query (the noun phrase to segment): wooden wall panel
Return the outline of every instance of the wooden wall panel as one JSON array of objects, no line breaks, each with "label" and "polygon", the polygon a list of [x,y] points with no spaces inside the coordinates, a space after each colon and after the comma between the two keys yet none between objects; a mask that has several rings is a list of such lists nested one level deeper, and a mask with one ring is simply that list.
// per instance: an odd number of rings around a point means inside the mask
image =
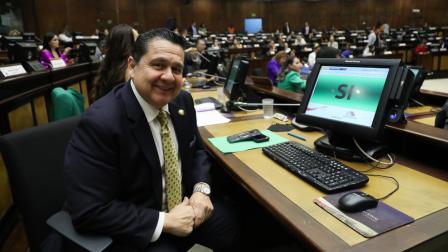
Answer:
[{"label": "wooden wall panel", "polygon": [[137,28],[138,29],[140,25],[139,24],[137,11],[138,7],[138,1],[136,0],[129,0],[127,1],[118,1],[119,17],[119,22],[129,24]]},{"label": "wooden wall panel", "polygon": [[67,23],[73,31],[80,31],[87,35],[92,35],[96,27],[97,11],[95,7],[95,1],[87,0],[66,0],[67,12]]},{"label": "wooden wall panel", "polygon": [[[284,22],[288,21],[294,30],[299,30],[307,20],[312,27],[319,28],[360,28],[364,25],[371,26],[378,21],[388,22],[392,27],[407,25],[423,25],[425,21],[432,25],[448,25],[448,1],[444,0],[324,0],[316,2],[293,0],[273,0],[269,1],[259,0],[192,0],[187,4],[182,0],[99,0],[95,1],[85,0],[66,0],[62,1],[40,0],[20,0],[24,6],[24,12],[28,14],[24,21],[26,27],[37,27],[37,32],[59,31],[66,23],[76,30],[90,35],[95,27],[104,28],[110,28],[118,23],[127,23],[142,31],[157,27],[164,26],[168,17],[175,17],[179,28],[187,28],[193,20],[199,24],[204,22],[210,31],[223,31],[232,22],[239,32],[243,30],[243,19],[253,13],[264,19],[264,30],[269,31],[274,31],[281,28]],[[420,14],[413,14],[411,9],[420,9]],[[30,17],[29,13],[34,14],[34,17]]]},{"label": "wooden wall panel", "polygon": [[[145,18],[143,28],[140,32],[146,29],[151,29],[151,28],[164,26],[167,18],[170,17],[175,16],[179,23],[181,16],[174,15],[174,10],[182,7],[178,5],[178,1],[170,0],[163,0],[145,1],[143,0],[139,2],[143,2],[142,7],[144,10],[144,16]],[[190,10],[183,9],[182,11],[186,12]]]},{"label": "wooden wall panel", "polygon": [[[49,32],[53,32],[57,33],[63,30],[64,26],[68,24],[66,7],[67,7],[66,1],[37,0],[34,0],[35,9],[38,22],[38,30],[36,31],[42,38],[45,33]],[[32,2],[32,0],[28,0],[28,2]]]},{"label": "wooden wall panel", "polygon": [[95,1],[91,1],[96,3],[95,9],[97,14],[96,19],[96,27],[102,30],[106,28],[110,29],[112,27],[118,23],[117,12],[117,5],[116,7],[117,1],[115,0],[99,0]]}]

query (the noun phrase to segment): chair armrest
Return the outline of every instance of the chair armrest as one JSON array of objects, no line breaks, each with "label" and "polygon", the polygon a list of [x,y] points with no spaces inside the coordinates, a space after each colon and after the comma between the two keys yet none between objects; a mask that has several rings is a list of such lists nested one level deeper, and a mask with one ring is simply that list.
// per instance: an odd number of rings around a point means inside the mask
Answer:
[{"label": "chair armrest", "polygon": [[47,219],[47,224],[59,233],[76,244],[91,252],[98,252],[102,251],[106,248],[112,243],[112,239],[108,236],[89,234],[80,234],[74,229],[70,215],[65,211],[60,211],[53,215]]}]

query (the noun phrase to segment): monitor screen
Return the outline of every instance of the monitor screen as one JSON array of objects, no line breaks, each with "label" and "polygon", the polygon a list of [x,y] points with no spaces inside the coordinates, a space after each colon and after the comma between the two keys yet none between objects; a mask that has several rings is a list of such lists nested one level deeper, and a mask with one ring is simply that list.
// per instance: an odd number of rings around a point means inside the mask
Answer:
[{"label": "monitor screen", "polygon": [[412,98],[412,103],[411,101],[410,106],[420,105],[424,105],[423,104],[417,101],[418,95],[419,97],[420,89],[421,87],[425,78],[425,73],[423,67],[419,66],[409,66],[409,68],[412,72],[414,77],[413,80],[414,81],[412,91],[410,91],[410,97],[408,98]]},{"label": "monitor screen", "polygon": [[10,57],[11,62],[23,62],[27,61],[36,60],[37,58],[37,47],[36,43],[32,42],[17,42],[11,50],[12,50],[11,55],[11,59]]},{"label": "monitor screen", "polygon": [[319,72],[305,114],[324,119],[333,120],[356,125],[371,127],[375,116],[389,71],[389,68],[379,67],[367,67],[323,65]]},{"label": "monitor screen", "polygon": [[420,88],[425,78],[425,75],[423,67],[419,66],[409,66],[410,70],[413,72],[414,76],[414,86],[416,89],[417,92]]},{"label": "monitor screen", "polygon": [[207,74],[211,75],[215,75],[216,74],[219,61],[219,55],[215,55],[215,54],[208,51],[205,56],[209,61],[208,63],[207,61]]},{"label": "monitor screen", "polygon": [[261,18],[245,18],[244,21],[244,28],[247,33],[256,33],[261,32],[263,27],[262,24],[263,23]]},{"label": "monitor screen", "polygon": [[232,62],[230,66],[224,87],[224,92],[231,101],[235,101],[243,96],[243,91],[242,91],[248,69],[248,61],[243,59],[239,57],[235,57]]},{"label": "monitor screen", "polygon": [[300,107],[296,117],[296,122],[324,129],[328,134],[315,142],[317,150],[328,154],[337,153],[339,157],[351,160],[358,160],[359,156],[353,148],[353,138],[371,141],[376,141],[386,121],[394,103],[392,97],[401,79],[400,64],[400,59],[317,59],[316,63],[307,80],[307,87]]}]

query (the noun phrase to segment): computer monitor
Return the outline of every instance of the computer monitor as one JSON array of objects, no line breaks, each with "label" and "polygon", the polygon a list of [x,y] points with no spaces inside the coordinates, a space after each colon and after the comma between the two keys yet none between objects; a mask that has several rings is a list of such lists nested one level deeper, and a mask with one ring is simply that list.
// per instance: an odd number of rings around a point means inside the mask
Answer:
[{"label": "computer monitor", "polygon": [[397,90],[401,79],[399,59],[318,59],[307,81],[307,87],[300,107],[296,117],[297,122],[324,129],[328,134],[314,142],[317,150],[327,154],[349,160],[363,160],[353,143],[353,138],[376,144],[377,139],[390,115],[390,111],[394,103]]},{"label": "computer monitor", "polygon": [[78,49],[78,63],[88,62],[92,62],[94,57],[97,45],[96,43],[90,42],[81,42]]},{"label": "computer monitor", "polygon": [[12,49],[11,59],[11,62],[22,62],[36,60],[37,58],[37,46],[35,42],[17,42]]},{"label": "computer monitor", "polygon": [[7,50],[10,48],[8,47],[13,47],[15,43],[24,41],[22,36],[2,36],[2,49]]},{"label": "computer monitor", "polygon": [[219,61],[219,53],[218,55],[214,53],[207,51],[206,55],[204,56],[209,60],[207,63],[207,74],[211,75],[215,75],[216,74]]},{"label": "computer monitor", "polygon": [[25,32],[21,35],[23,36],[23,40],[26,41],[36,41],[36,36],[34,32]]},{"label": "computer monitor", "polygon": [[226,80],[224,86],[224,94],[228,97],[230,101],[243,101],[245,97],[245,84],[244,86],[246,76],[248,70],[249,62],[243,58],[235,57],[232,62],[230,66]]},{"label": "computer monitor", "polygon": [[411,100],[410,105],[414,105],[419,104],[419,102],[415,100],[418,96],[420,92],[419,91],[422,85],[425,78],[426,74],[423,67],[419,66],[414,66],[410,65],[412,66],[408,66],[414,75],[414,77],[413,82],[414,80],[413,87],[414,85],[412,92],[411,90],[410,96]]}]

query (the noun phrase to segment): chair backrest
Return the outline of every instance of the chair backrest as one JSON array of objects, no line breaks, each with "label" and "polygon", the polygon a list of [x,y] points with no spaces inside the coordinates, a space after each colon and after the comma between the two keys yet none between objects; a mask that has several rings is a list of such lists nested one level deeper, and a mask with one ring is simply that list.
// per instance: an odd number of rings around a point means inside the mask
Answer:
[{"label": "chair backrest", "polygon": [[448,129],[448,99],[442,107],[442,110],[437,113],[435,120],[435,127]]},{"label": "chair backrest", "polygon": [[73,132],[79,121],[80,117],[73,117],[67,119],[9,134],[0,137],[0,149],[6,165],[15,204],[22,216],[31,251],[39,251],[40,244],[46,238],[50,231],[50,227],[46,223],[47,218],[62,208],[65,199],[65,195],[63,183],[63,174],[64,158],[66,146]]},{"label": "chair backrest", "polygon": [[66,90],[60,87],[57,87],[52,90],[51,94],[52,104],[52,121],[55,121],[73,116],[80,115],[84,110],[84,98],[80,92],[75,89],[70,87]]},{"label": "chair backrest", "polygon": [[263,76],[267,76],[266,67],[270,59],[267,57],[260,59],[249,59],[249,68],[248,72],[252,75]]},{"label": "chair backrest", "polygon": [[268,77],[262,76],[255,76],[254,75],[250,76],[252,79],[254,84],[256,85],[265,86],[271,88],[274,86],[272,82]]}]

